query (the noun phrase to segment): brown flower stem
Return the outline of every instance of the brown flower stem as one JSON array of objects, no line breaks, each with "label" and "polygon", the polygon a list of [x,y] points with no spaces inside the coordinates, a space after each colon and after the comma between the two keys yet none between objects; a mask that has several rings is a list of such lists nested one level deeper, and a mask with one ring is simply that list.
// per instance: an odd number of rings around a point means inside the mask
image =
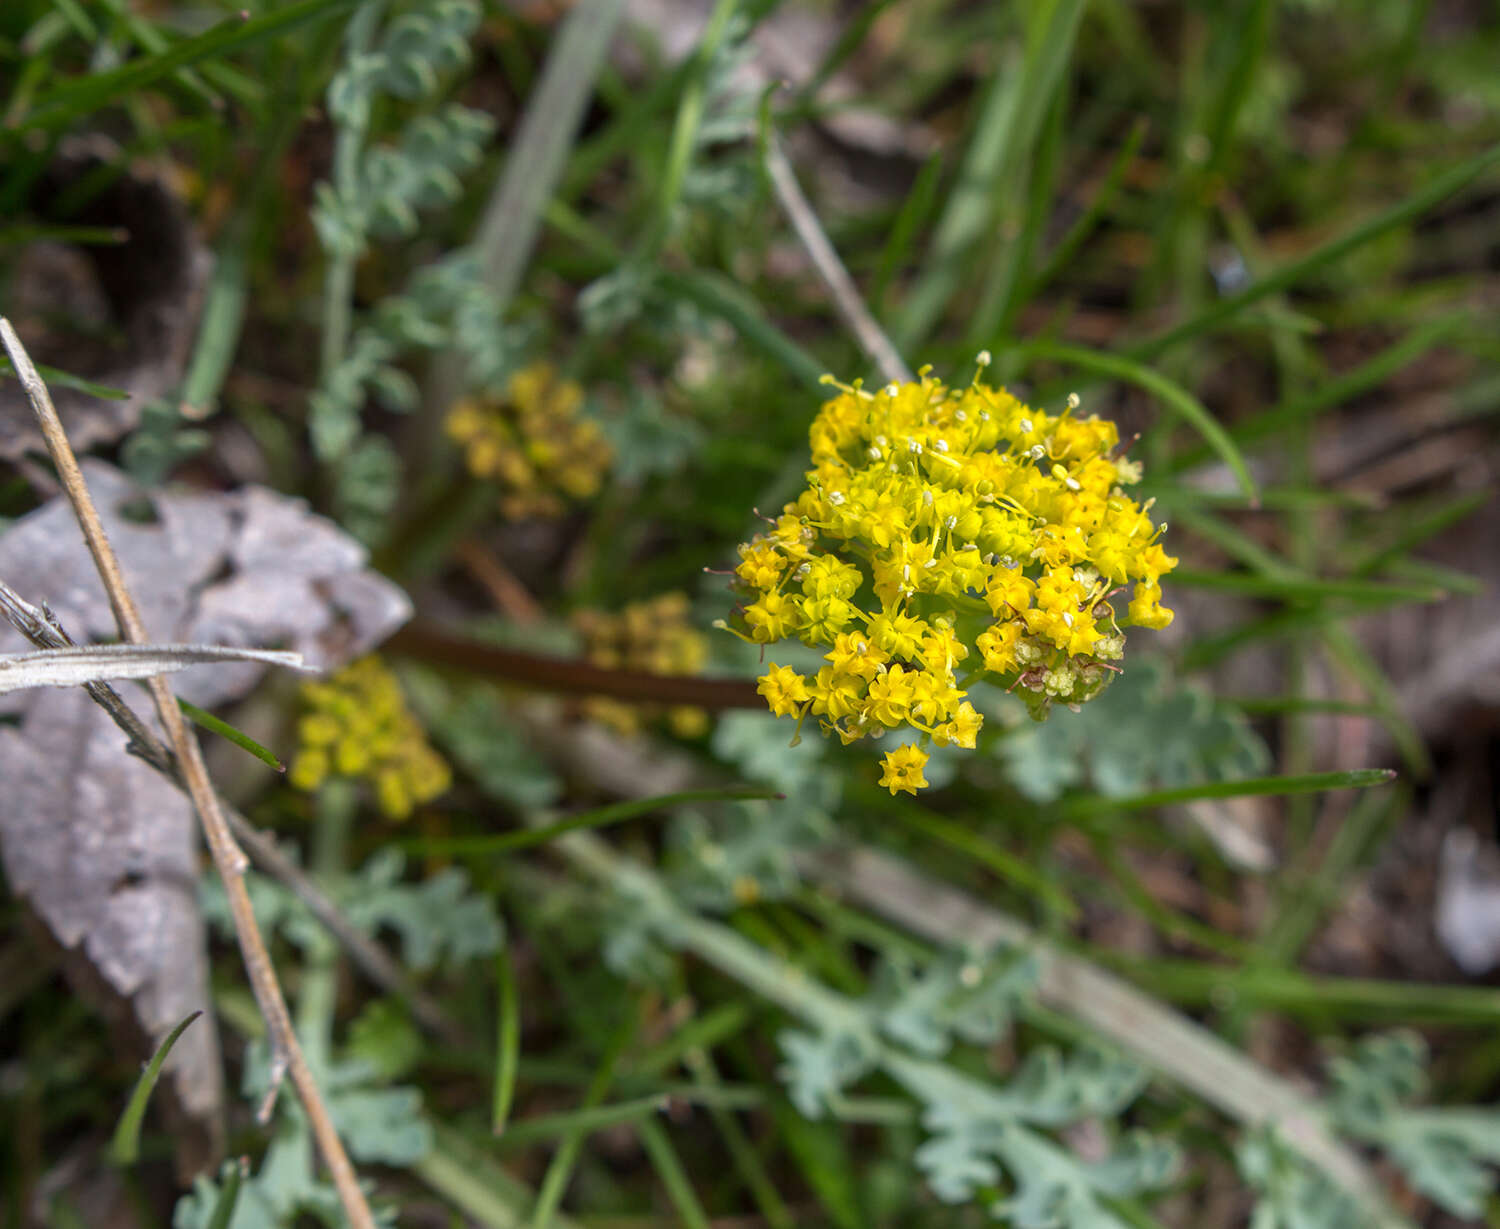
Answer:
[{"label": "brown flower stem", "polygon": [[536,600],[516,576],[495,553],[486,549],[478,540],[471,538],[460,543],[456,554],[474,578],[485,590],[498,610],[517,625],[535,625],[543,620],[544,612]]},{"label": "brown flower stem", "polygon": [[[297,1040],[269,953],[259,932],[243,877],[248,863],[228,827],[196,740],[192,738],[168,684],[159,676],[148,681],[157,710],[200,822],[212,857],[223,882],[246,972],[272,1043],[272,1071],[284,1063],[301,1100],[345,1212],[354,1229],[372,1229],[376,1226],[351,1164]],[[148,644],[145,627],[89,493],[70,444],[46,388],[9,321],[0,316],[0,338],[37,418],[50,456],[77,517],[125,641]]]},{"label": "brown flower stem", "polygon": [[495,681],[553,692],[609,697],[633,702],[691,706],[710,710],[765,709],[754,679],[664,675],[643,671],[606,668],[575,659],[498,647],[451,634],[428,621],[419,620],[397,631],[385,644],[390,651],[423,661],[461,669],[465,674],[485,676]]}]

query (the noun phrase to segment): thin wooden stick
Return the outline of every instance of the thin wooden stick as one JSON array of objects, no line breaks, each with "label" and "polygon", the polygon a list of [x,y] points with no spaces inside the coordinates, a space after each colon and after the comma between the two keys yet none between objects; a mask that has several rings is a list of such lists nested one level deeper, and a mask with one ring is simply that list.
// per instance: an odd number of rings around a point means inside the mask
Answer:
[{"label": "thin wooden stick", "polygon": [[[356,1229],[375,1229],[375,1222],[327,1108],[300,1047],[271,959],[258,928],[243,876],[249,862],[229,830],[198,745],[190,733],[169,685],[160,676],[148,680],[158,714],[201,824],[210,853],[223,882],[247,974],[272,1045],[273,1095],[279,1070],[290,1074],[350,1224]],[[74,454],[46,388],[9,321],[0,316],[0,339],[36,415],[50,456],[74,510],[125,640],[145,644],[150,640],[85,483]]]},{"label": "thin wooden stick", "polygon": [[832,297],[835,307],[861,347],[875,364],[885,381],[908,384],[915,378],[892,342],[869,311],[798,184],[795,174],[776,137],[772,134],[767,144],[765,159],[768,173],[782,207]]}]

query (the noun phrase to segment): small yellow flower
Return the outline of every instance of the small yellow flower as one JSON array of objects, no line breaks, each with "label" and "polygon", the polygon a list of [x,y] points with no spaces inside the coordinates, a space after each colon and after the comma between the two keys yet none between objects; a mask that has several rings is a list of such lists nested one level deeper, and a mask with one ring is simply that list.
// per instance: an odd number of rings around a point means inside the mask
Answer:
[{"label": "small yellow flower", "polygon": [[766,698],[771,712],[779,716],[795,716],[811,697],[806,679],[791,668],[771,662],[766,675],[762,676],[757,685],[758,693]]},{"label": "small yellow flower", "polygon": [[892,796],[903,791],[913,794],[929,785],[922,772],[930,756],[915,744],[906,744],[886,753],[882,760],[883,774],[878,784],[890,790]]}]

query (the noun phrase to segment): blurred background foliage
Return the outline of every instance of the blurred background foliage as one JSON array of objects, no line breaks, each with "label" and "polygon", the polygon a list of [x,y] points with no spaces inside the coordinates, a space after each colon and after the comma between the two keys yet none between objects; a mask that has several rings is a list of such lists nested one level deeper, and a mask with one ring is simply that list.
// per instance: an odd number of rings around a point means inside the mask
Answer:
[{"label": "blurred background foliage", "polygon": [[[304,768],[287,780],[226,769],[225,790],[309,867],[355,928],[387,945],[409,978],[398,987],[354,972],[297,897],[261,878],[256,902],[341,1129],[383,1212],[401,1224],[649,1226],[1310,1226],[1496,1224],[1500,889],[1493,768],[1499,672],[1495,412],[1500,406],[1500,15],[1474,0],[1035,0],[260,1],[10,0],[0,11],[0,302],[60,388],[124,387],[135,408],[108,422],[88,397],[69,427],[145,488],[221,492],[256,483],[309,500],[412,596],[418,620],[357,674],[302,698],[270,686],[228,717]],[[755,700],[756,650],[718,631],[736,547],[800,488],[822,373],[884,382],[789,224],[772,166],[783,150],[832,246],[900,355],[958,384],[988,349],[991,380],[1054,412],[1069,393],[1121,426],[1182,568],[1166,584],[1173,627],[1133,641],[1125,672],[1097,702],[1032,725],[1015,697],[975,688],[986,722],[977,751],[935,750],[920,799],[887,797],[872,752],[793,735]],[[79,1002],[8,888],[0,903],[0,1225],[339,1224],[297,1108],[260,1127],[261,1027],[231,947],[214,938],[211,988],[231,1074],[230,1165],[178,1198],[167,1122],[149,1118],[139,1165],[110,1169],[102,1150],[143,1057]],[[52,495],[51,479],[0,400],[0,534]],[[111,205],[110,185],[144,180],[176,203],[151,226]],[[379,677],[379,712],[323,702]],[[178,248],[199,276],[169,282]]]}]

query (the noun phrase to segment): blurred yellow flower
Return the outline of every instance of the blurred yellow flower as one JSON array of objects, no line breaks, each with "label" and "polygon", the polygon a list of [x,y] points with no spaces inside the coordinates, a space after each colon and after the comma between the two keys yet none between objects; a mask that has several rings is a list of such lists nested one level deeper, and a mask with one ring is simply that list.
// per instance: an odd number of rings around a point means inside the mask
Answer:
[{"label": "blurred yellow flower", "polygon": [[[583,639],[585,656],[592,664],[613,669],[639,670],[664,675],[694,675],[700,673],[708,655],[705,638],[689,620],[690,606],[686,594],[674,591],[643,602],[630,604],[617,614],[594,610],[577,611],[571,622]],[[588,716],[627,734],[640,728],[642,721],[664,717],[672,732],[687,739],[703,734],[709,726],[709,715],[700,708],[683,705],[665,707],[634,704],[595,696],[585,701],[582,708]]]},{"label": "blurred yellow flower", "polygon": [[561,516],[567,501],[583,500],[597,493],[612,460],[612,450],[596,423],[581,413],[585,394],[577,383],[560,377],[549,363],[536,363],[513,375],[503,397],[468,397],[455,404],[446,418],[446,434],[464,447],[467,465],[473,475],[500,485],[502,510],[509,519]]},{"label": "blurred yellow flower", "polygon": [[290,771],[290,782],[299,789],[314,790],[332,775],[369,781],[382,813],[393,819],[406,819],[415,807],[443,794],[452,782],[449,767],[432,747],[406,705],[398,681],[378,657],[370,656],[355,662],[327,680],[305,684],[300,692],[305,711],[299,723],[299,749]]}]

